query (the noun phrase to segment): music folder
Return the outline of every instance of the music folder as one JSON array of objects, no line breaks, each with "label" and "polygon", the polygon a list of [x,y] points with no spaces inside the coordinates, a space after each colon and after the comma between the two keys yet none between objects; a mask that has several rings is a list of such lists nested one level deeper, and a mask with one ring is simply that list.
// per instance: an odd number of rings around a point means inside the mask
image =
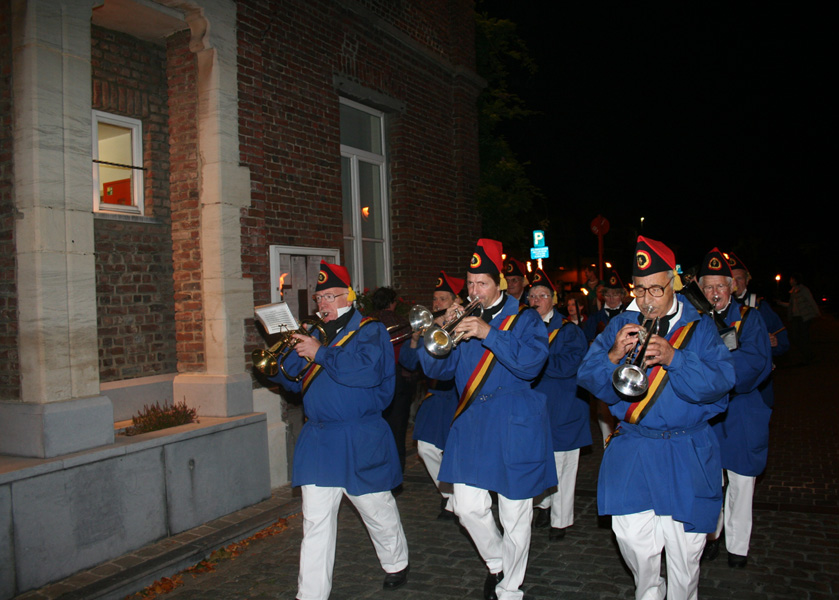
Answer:
[{"label": "music folder", "polygon": [[283,302],[276,303],[258,306],[254,307],[255,316],[265,329],[268,334],[271,335],[288,331],[296,331],[300,328],[299,324],[293,315],[287,303]]}]

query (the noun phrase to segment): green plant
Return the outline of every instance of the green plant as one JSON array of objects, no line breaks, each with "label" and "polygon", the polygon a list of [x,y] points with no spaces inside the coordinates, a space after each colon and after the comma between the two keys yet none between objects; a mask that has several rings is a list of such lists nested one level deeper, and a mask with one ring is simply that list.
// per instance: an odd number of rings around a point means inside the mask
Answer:
[{"label": "green plant", "polygon": [[126,429],[126,435],[133,435],[150,432],[195,422],[197,415],[197,409],[188,407],[184,401],[170,406],[160,406],[158,402],[151,406],[147,405],[132,418],[133,426]]}]

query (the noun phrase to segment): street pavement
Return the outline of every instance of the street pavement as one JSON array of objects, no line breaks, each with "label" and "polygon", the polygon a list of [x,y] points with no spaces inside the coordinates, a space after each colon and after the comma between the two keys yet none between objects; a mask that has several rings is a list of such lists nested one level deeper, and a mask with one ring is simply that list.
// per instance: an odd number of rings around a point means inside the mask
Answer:
[{"label": "street pavement", "polygon": [[[797,367],[783,360],[775,373],[776,405],[771,428],[770,454],[766,473],[758,481],[755,494],[754,526],[747,568],[729,569],[724,548],[715,561],[701,565],[700,598],[749,600],[826,599],[839,597],[839,443],[836,433],[838,412],[835,369],[839,355],[839,324],[829,316],[819,320],[813,332],[818,364]],[[179,575],[183,585],[160,597],[169,600],[204,599],[295,599],[299,546],[303,531],[298,491],[285,486],[276,491],[269,501],[159,543],[92,570],[19,597],[24,600],[123,597],[162,575],[170,576],[231,541],[246,538],[283,515],[289,527],[278,535],[251,540],[239,556],[218,561],[213,572]],[[389,600],[481,598],[486,570],[468,536],[454,522],[436,520],[440,508],[439,495],[414,452],[408,456],[404,484],[397,500],[409,545],[411,569],[407,585],[395,591],[382,591],[383,572],[361,521],[348,501],[343,503],[340,515],[332,600],[375,598]],[[594,427],[595,446],[581,454],[574,525],[562,541],[549,542],[546,529],[533,529],[529,563],[523,587],[526,599],[633,599],[633,579],[622,561],[606,518],[598,517],[596,507],[596,480],[602,453],[600,432]]]}]

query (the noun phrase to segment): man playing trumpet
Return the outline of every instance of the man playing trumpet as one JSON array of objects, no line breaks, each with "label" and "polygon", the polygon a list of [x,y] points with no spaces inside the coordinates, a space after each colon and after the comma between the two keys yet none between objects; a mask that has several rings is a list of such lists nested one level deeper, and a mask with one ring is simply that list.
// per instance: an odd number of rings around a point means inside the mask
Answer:
[{"label": "man playing trumpet", "polygon": [[[602,334],[595,339],[578,372],[578,383],[608,404],[621,423],[608,442],[601,465],[598,487],[598,508],[601,515],[612,515],[612,526],[622,554],[634,575],[637,600],[664,599],[669,585],[671,598],[697,598],[699,562],[707,533],[714,530],[722,499],[719,444],[707,420],[726,409],[728,391],[735,382],[733,362],[712,321],[675,297],[676,286],[680,286],[673,252],[660,242],[638,236],[633,274],[635,298],[626,311],[613,318]],[[616,368],[635,347],[642,320],[659,318],[657,333],[651,333],[645,354],[648,382],[646,393],[636,397],[623,397],[613,388],[612,377]],[[667,581],[660,577],[661,553],[667,548]]]},{"label": "man playing trumpet", "polygon": [[[342,496],[346,495],[358,511],[371,537],[380,563],[385,572],[384,589],[396,589],[408,580],[408,549],[397,507],[391,492],[403,479],[393,436],[381,413],[392,400],[394,385],[394,356],[390,338],[384,326],[375,319],[365,319],[351,306],[354,296],[347,268],[322,262],[314,297],[327,335],[327,346],[313,337],[294,334],[298,342],[288,360],[287,370],[292,373],[306,371],[301,382],[290,381],[280,374],[271,379],[290,391],[302,393],[306,420],[295,447],[292,485],[302,487],[303,528],[297,596],[299,600],[326,600],[330,595],[335,554],[338,512]],[[305,359],[314,363],[306,370]]]},{"label": "man playing trumpet", "polygon": [[[465,317],[453,330],[464,338],[445,358],[436,358],[427,352],[419,352],[420,362],[427,376],[439,379],[455,378],[459,401],[444,453],[439,479],[453,484],[455,513],[469,533],[488,569],[484,587],[484,598],[506,600],[523,598],[520,589],[526,571],[531,533],[532,498],[557,483],[551,447],[548,414],[544,395],[531,389],[531,382],[540,373],[548,355],[547,331],[537,312],[528,308],[519,309],[518,301],[504,293],[501,286],[502,248],[498,241],[483,239],[478,241],[467,274],[467,288],[471,299],[479,299],[484,309],[481,317]],[[492,513],[489,491],[497,492],[503,535],[498,531]],[[452,322],[460,308],[450,307],[446,322]]]}]

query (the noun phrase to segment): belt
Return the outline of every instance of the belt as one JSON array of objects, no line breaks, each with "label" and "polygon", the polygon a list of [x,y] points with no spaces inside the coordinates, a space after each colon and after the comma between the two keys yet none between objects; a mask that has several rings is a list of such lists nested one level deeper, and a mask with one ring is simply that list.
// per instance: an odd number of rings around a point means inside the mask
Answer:
[{"label": "belt", "polygon": [[669,439],[682,436],[691,435],[710,427],[707,422],[702,422],[696,425],[689,427],[670,430],[664,430],[652,429],[639,424],[633,424],[622,422],[618,429],[623,433],[634,433],[648,438],[657,439]]}]

